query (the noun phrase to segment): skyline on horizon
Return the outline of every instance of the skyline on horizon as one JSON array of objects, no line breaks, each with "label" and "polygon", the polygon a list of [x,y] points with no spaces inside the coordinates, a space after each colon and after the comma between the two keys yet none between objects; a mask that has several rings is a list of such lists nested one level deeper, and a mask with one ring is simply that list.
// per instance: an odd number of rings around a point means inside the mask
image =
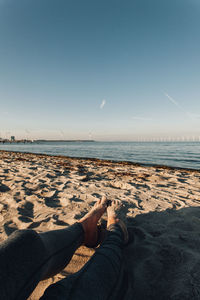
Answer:
[{"label": "skyline on horizon", "polygon": [[23,136],[16,136],[11,133],[13,132],[7,132],[7,135],[3,136],[0,131],[0,142],[4,140],[5,141],[10,141],[14,138],[15,141],[37,141],[60,141],[58,142],[67,141],[76,141],[74,142],[81,141],[85,141],[106,142],[200,142],[200,135],[196,135],[190,136],[192,135],[178,136],[159,136],[161,135],[148,137],[146,136],[139,136],[133,139],[123,139],[124,137],[121,139],[113,139],[107,140],[101,139],[97,140],[92,138],[90,135],[88,139],[79,139],[71,138],[73,139],[68,139],[63,136],[60,138],[36,138],[38,137],[33,138],[33,136],[29,134],[27,134]]},{"label": "skyline on horizon", "polygon": [[115,0],[98,2],[89,0],[63,1],[46,0],[40,1],[11,0],[5,1],[0,0],[0,62],[1,66],[0,73],[0,137],[7,138],[13,135],[17,138],[44,139],[85,139],[119,141],[162,139],[200,139],[200,38],[198,30],[200,25],[200,3],[196,0],[170,0],[166,2],[155,0],[150,1],[145,0],[125,1]]}]

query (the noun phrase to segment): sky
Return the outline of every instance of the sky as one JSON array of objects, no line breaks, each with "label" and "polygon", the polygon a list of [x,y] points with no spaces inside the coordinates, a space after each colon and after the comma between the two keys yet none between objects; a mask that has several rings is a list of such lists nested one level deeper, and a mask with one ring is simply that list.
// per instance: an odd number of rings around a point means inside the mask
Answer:
[{"label": "sky", "polygon": [[149,139],[157,137],[185,137],[200,136],[200,0],[194,0],[59,0],[0,0],[0,137],[9,137],[14,134],[16,138],[79,139],[112,140],[129,141],[144,138]]}]

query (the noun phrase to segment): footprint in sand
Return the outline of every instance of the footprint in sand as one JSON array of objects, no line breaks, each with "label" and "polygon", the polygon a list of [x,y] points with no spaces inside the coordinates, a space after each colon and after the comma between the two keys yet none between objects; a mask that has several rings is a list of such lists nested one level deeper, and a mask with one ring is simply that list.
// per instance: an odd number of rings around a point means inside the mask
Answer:
[{"label": "footprint in sand", "polygon": [[71,201],[78,202],[83,202],[85,201],[81,199],[75,195],[73,195],[72,198],[70,198]]},{"label": "footprint in sand", "polygon": [[10,220],[11,221],[7,221],[4,225],[4,230],[7,236],[8,236],[18,229],[17,225]]},{"label": "footprint in sand", "polygon": [[45,205],[49,207],[52,207],[53,209],[53,207],[57,208],[61,206],[60,201],[57,199],[49,198],[45,198],[44,201],[45,201]]},{"label": "footprint in sand", "polygon": [[10,189],[7,185],[0,183],[0,192],[4,192],[3,193],[10,191]]},{"label": "footprint in sand", "polygon": [[59,216],[55,214],[52,216],[53,222],[54,224],[62,226],[65,226],[70,225],[68,223],[63,220],[59,219]]},{"label": "footprint in sand", "polygon": [[21,214],[23,216],[32,218],[34,217],[33,212],[33,210],[34,206],[32,202],[27,201],[23,201],[21,202],[20,202],[17,209],[20,215]]}]

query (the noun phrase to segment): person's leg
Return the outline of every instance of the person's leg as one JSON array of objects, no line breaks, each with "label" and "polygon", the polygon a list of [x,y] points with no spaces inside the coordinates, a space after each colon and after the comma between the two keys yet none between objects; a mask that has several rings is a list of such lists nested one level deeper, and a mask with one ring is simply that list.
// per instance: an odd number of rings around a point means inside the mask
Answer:
[{"label": "person's leg", "polygon": [[40,233],[39,235],[43,242],[49,253],[48,257],[49,257],[48,261],[45,266],[41,280],[48,278],[60,272],[68,264],[77,248],[83,244],[87,246],[94,246],[98,239],[97,224],[99,220],[105,211],[107,202],[106,198],[102,196],[102,199],[97,201],[93,208],[78,222],[71,226],[65,229],[61,230],[57,230]]},{"label": "person's leg", "polygon": [[43,234],[39,234],[32,230],[17,230],[4,242],[0,246],[0,292],[2,299],[10,300],[11,299],[26,299],[32,292],[40,280],[44,279],[65,267],[70,260],[75,251],[82,243],[84,236],[82,225],[77,223],[62,230],[51,231]]},{"label": "person's leg", "polygon": [[[92,242],[95,242],[96,233],[92,234],[90,230],[96,222],[95,229],[97,226],[97,222],[105,210],[106,200],[103,199],[97,203],[90,213],[89,213],[77,223],[72,225],[67,228],[60,230],[55,230],[38,234],[32,230],[19,230],[14,233],[4,242],[0,246],[0,291],[2,299],[10,300],[11,299],[26,299],[32,292],[40,280],[47,278],[61,271],[68,263],[76,250],[85,240],[89,242],[88,237],[90,237]],[[87,226],[87,219],[90,226]],[[91,218],[93,218],[93,224],[92,223]]]},{"label": "person's leg", "polygon": [[47,300],[77,299],[81,300],[82,299],[116,299],[116,287],[119,287],[120,282],[120,278],[122,274],[123,248],[125,239],[127,239],[127,230],[125,226],[119,218],[118,212],[120,207],[119,202],[113,201],[111,207],[107,209],[108,213],[108,230],[106,238],[102,245],[98,248],[96,252],[85,266],[78,272],[50,286],[45,292],[41,300]]}]

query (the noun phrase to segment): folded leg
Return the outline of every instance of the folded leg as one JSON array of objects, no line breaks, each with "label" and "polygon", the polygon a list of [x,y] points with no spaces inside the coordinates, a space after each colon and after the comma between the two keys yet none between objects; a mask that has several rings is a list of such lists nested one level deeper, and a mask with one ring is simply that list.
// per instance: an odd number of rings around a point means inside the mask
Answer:
[{"label": "folded leg", "polygon": [[27,299],[37,285],[40,280],[47,278],[61,271],[69,262],[77,248],[82,244],[84,237],[84,233],[82,225],[76,222],[75,224],[64,229],[60,230],[54,230],[39,234],[32,230],[20,230],[15,232],[4,242],[0,246],[0,298],[8,300]]},{"label": "folded leg", "polygon": [[109,226],[107,236],[103,244],[99,247],[95,253],[85,266],[78,272],[50,286],[45,292],[41,300],[63,300],[70,299],[74,300],[89,299],[97,299],[101,300],[110,299],[123,299],[121,298],[116,298],[116,290],[120,285],[120,281],[122,278],[123,272],[122,267],[122,263],[124,240],[124,234],[121,228],[118,224],[113,224]]}]

